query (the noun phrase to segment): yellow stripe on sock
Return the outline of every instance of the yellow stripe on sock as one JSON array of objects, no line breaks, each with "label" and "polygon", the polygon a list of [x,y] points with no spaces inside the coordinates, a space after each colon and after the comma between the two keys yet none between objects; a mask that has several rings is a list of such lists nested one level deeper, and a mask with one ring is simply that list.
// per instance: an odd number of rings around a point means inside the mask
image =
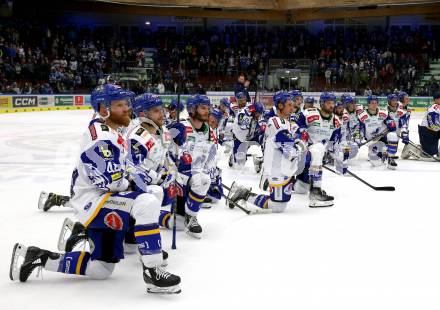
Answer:
[{"label": "yellow stripe on sock", "polygon": [[287,179],[285,182],[278,184],[273,184],[269,183],[269,186],[272,187],[281,187],[287,184],[291,181],[291,178]]},{"label": "yellow stripe on sock", "polygon": [[80,275],[81,271],[81,267],[84,257],[86,253],[87,252],[81,252],[80,257],[79,255],[78,261],[76,267],[75,274]]},{"label": "yellow stripe on sock", "polygon": [[84,226],[87,228],[90,224],[95,218],[99,212],[100,210],[108,199],[112,194],[113,193],[106,193],[103,198],[100,202],[91,216],[85,223]]},{"label": "yellow stripe on sock", "polygon": [[171,213],[169,213],[165,215],[162,220],[162,225],[163,227],[167,227],[166,224],[167,220],[171,217]]},{"label": "yellow stripe on sock", "polygon": [[194,200],[198,202],[203,202],[204,200],[204,198],[200,199],[194,196],[190,193],[189,192],[189,197]]},{"label": "yellow stripe on sock", "polygon": [[160,229],[152,229],[154,230],[143,231],[139,231],[134,233],[135,237],[146,236],[155,234],[159,234],[160,233]]}]

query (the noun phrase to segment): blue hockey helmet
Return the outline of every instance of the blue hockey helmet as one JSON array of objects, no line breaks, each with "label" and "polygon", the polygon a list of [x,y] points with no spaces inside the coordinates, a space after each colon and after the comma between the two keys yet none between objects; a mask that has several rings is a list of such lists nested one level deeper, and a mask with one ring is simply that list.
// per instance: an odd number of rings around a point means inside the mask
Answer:
[{"label": "blue hockey helmet", "polygon": [[437,93],[433,95],[433,99],[436,100],[436,99],[440,99],[440,93]]},{"label": "blue hockey helmet", "polygon": [[135,97],[133,104],[133,112],[136,117],[139,117],[140,112],[144,112],[149,110],[154,107],[161,106],[163,106],[163,103],[161,99],[157,96],[150,93],[145,93]]},{"label": "blue hockey helmet", "polygon": [[209,98],[205,95],[196,95],[192,97],[190,97],[188,98],[187,103],[187,110],[189,114],[194,113],[198,105],[207,105],[209,108],[211,105],[211,103]]},{"label": "blue hockey helmet", "polygon": [[343,104],[347,105],[353,103],[355,103],[355,101],[353,97],[349,94],[345,94],[341,95],[341,100]]},{"label": "blue hockey helmet", "polygon": [[405,97],[409,97],[408,93],[404,92],[405,91],[400,91],[398,94],[398,100],[401,102],[403,102]]},{"label": "blue hockey helmet", "polygon": [[377,96],[373,95],[369,95],[367,98],[367,104],[370,104],[372,100],[373,101],[376,101],[378,103],[379,101]]},{"label": "blue hockey helmet", "polygon": [[328,101],[336,101],[336,98],[334,94],[330,92],[322,92],[319,101],[321,106],[322,105]]},{"label": "blue hockey helmet", "polygon": [[223,117],[223,113],[218,109],[217,108],[213,108],[210,112],[210,115],[214,117],[217,121],[218,122],[220,122]]},{"label": "blue hockey helmet", "polygon": [[342,106],[343,107],[345,108],[345,103],[339,100],[336,100],[334,107],[335,109]]},{"label": "blue hockey helmet", "polygon": [[230,107],[230,103],[228,99],[229,98],[223,98],[221,99],[220,100],[220,104],[221,104],[228,108]]},{"label": "blue hockey helmet", "polygon": [[172,100],[168,107],[171,110],[177,110],[177,108],[180,112],[184,110],[184,105],[181,100],[178,104],[178,102],[177,99],[172,99]]},{"label": "blue hockey helmet", "polygon": [[309,96],[310,97],[306,97],[304,100],[304,102],[309,104],[313,104],[315,103],[315,99],[314,98]]},{"label": "blue hockey helmet", "polygon": [[389,102],[393,100],[397,100],[398,98],[398,96],[394,93],[392,93],[388,95],[387,98],[387,99]]},{"label": "blue hockey helmet", "polygon": [[296,97],[300,97],[302,98],[303,96],[301,91],[299,90],[293,90],[287,93],[292,97],[290,98],[295,99]]},{"label": "blue hockey helmet", "polygon": [[130,105],[134,97],[134,93],[130,91],[125,90],[119,86],[114,84],[104,84],[97,87],[92,91],[91,96],[91,105],[95,112],[99,113],[100,105],[104,105],[106,109],[110,109],[112,101],[118,100],[122,100],[126,99]]},{"label": "blue hockey helmet", "polygon": [[253,115],[254,113],[263,114],[265,112],[265,108],[263,104],[259,102],[254,102],[253,104],[249,106],[249,110]]},{"label": "blue hockey helmet", "polygon": [[237,92],[235,93],[235,97],[237,100],[241,100],[246,99],[246,94],[245,96],[244,92]]},{"label": "blue hockey helmet", "polygon": [[275,92],[273,96],[273,101],[276,108],[279,103],[280,103],[284,106],[287,100],[292,100],[292,96],[288,92],[284,91],[277,91],[279,92]]}]

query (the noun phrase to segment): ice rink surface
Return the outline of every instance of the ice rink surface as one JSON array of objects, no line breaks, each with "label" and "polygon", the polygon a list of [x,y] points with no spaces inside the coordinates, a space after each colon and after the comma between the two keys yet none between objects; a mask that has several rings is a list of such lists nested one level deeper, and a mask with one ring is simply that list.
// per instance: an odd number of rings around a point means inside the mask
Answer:
[{"label": "ice rink surface", "polygon": [[[170,252],[168,270],[182,276],[182,294],[169,296],[146,294],[140,264],[136,255],[130,255],[118,265],[111,279],[98,281],[44,271],[37,279],[34,273],[26,284],[10,282],[8,275],[12,246],[17,242],[40,247],[55,251],[57,239],[64,217],[74,215],[67,208],[56,208],[45,214],[37,209],[37,199],[41,190],[68,194],[71,172],[76,160],[78,142],[92,115],[92,111],[84,110],[0,115],[0,184],[2,236],[0,240],[0,310],[29,309],[61,309],[65,310],[92,309],[180,309],[339,309],[359,310],[364,309],[440,309],[440,163],[397,160],[399,167],[394,172],[383,168],[371,168],[366,159],[366,149],[361,150],[360,159],[349,168],[376,186],[391,185],[396,187],[396,192],[376,192],[351,177],[341,177],[324,170],[323,188],[330,194],[335,196],[335,206],[330,208],[310,209],[306,196],[293,195],[286,213],[248,216],[239,210],[230,210],[222,201],[208,210],[202,209],[199,217],[204,233],[202,240],[195,240],[183,233],[178,233],[176,252],[170,249],[171,231],[162,231],[164,248]],[[257,188],[259,177],[253,170],[250,159],[244,171],[236,172],[227,167],[226,157],[222,154],[223,181],[230,186],[233,180]],[[414,113],[410,121],[411,139],[418,143],[417,126],[423,113]]]}]

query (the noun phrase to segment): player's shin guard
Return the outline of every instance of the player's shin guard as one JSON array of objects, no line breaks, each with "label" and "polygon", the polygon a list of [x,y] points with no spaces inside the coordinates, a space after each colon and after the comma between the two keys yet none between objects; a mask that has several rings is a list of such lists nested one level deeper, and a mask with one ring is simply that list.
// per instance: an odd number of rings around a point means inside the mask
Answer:
[{"label": "player's shin guard", "polygon": [[143,263],[145,267],[156,267],[161,265],[163,259],[162,257],[161,240],[159,225],[156,223],[153,224],[137,225],[134,228],[134,234],[139,251]]}]

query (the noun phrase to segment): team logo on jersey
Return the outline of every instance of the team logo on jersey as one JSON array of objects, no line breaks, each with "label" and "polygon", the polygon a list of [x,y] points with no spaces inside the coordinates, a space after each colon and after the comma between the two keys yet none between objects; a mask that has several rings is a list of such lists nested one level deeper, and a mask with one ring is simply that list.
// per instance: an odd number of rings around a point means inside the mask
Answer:
[{"label": "team logo on jersey", "polygon": [[101,130],[104,131],[109,131],[109,127],[107,125],[101,124]]},{"label": "team logo on jersey", "polygon": [[104,218],[104,224],[108,227],[114,230],[122,230],[123,226],[123,221],[119,214],[118,214],[115,212],[109,212]]},{"label": "team logo on jersey", "polygon": [[108,159],[112,159],[113,158],[113,154],[111,150],[108,149],[108,146],[101,145],[100,147],[99,145],[99,149],[104,158]]}]

